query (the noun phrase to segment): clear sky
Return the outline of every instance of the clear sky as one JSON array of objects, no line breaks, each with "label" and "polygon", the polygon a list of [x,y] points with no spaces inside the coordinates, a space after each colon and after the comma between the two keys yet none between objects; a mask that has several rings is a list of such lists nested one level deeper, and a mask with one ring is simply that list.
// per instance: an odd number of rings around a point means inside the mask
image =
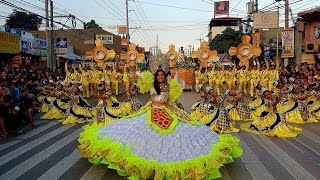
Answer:
[{"label": "clear sky", "polygon": [[[148,48],[156,45],[156,37],[158,34],[160,47],[163,51],[167,51],[170,44],[175,44],[177,48],[183,45],[186,49],[188,45],[194,45],[196,49],[199,45],[199,38],[205,38],[208,32],[208,25],[213,15],[213,9],[212,0],[129,0],[130,18],[131,38],[135,43]],[[105,29],[116,34],[116,25],[125,25],[125,0],[53,0],[55,8],[53,12],[61,14],[72,14],[84,21],[88,21],[93,19]],[[31,11],[39,14],[44,15],[44,0],[7,0],[7,1]],[[318,6],[320,6],[320,0],[290,0],[290,6],[295,18],[298,12]],[[236,17],[244,17],[246,14],[246,4],[250,0],[230,0],[231,16]],[[263,10],[275,10],[276,5],[282,6],[272,0],[259,0],[259,9],[269,6]],[[0,24],[4,24],[5,20],[2,16],[7,16],[12,12],[12,8],[0,4]],[[284,24],[284,9],[280,10],[280,23]],[[64,23],[68,20],[64,18],[58,18],[54,20]],[[81,28],[82,24],[78,21],[77,28]],[[66,25],[71,25],[68,21]],[[61,28],[61,24],[56,26]]]}]

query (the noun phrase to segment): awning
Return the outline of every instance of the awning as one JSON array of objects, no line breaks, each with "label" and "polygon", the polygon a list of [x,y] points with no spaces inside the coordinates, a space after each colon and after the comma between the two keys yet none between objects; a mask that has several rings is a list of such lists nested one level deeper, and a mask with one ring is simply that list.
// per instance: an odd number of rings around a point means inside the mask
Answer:
[{"label": "awning", "polygon": [[66,58],[70,60],[75,60],[73,61],[78,60],[84,60],[86,59],[73,53],[68,53],[67,57]]}]

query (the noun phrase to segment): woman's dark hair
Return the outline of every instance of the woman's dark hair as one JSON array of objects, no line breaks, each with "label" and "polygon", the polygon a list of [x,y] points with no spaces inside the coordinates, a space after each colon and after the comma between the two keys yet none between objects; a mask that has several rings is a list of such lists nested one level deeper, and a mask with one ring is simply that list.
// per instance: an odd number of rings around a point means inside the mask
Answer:
[{"label": "woman's dark hair", "polygon": [[166,81],[166,73],[161,69],[160,69],[156,71],[154,78],[154,86],[155,90],[159,96],[161,93],[160,84],[157,80],[157,77],[158,73],[162,72],[164,74],[165,78],[165,83]]}]

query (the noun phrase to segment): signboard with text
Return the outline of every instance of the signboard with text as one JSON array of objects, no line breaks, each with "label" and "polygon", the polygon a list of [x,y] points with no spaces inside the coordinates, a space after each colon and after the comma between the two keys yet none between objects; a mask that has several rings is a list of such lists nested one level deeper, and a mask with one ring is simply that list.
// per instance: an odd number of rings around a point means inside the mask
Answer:
[{"label": "signboard with text", "polygon": [[219,15],[228,15],[229,17],[229,1],[222,1],[218,2],[215,2],[214,5],[214,16]]},{"label": "signboard with text", "polygon": [[19,53],[20,51],[20,44],[19,37],[17,35],[9,33],[4,32],[0,32],[0,52],[7,53]]},{"label": "signboard with text", "polygon": [[123,25],[119,25],[121,26],[118,26],[117,30],[118,28],[118,34],[127,34],[127,26]]},{"label": "signboard with text", "polygon": [[105,45],[112,45],[113,43],[113,35],[96,35],[96,38],[99,39],[103,40]]},{"label": "signboard with text", "polygon": [[277,24],[279,23],[278,12],[266,12],[262,13],[254,13],[253,18],[253,25],[254,29],[265,29],[274,28],[278,28],[279,25]]},{"label": "signboard with text", "polygon": [[56,54],[59,58],[59,56],[62,57],[67,57],[68,53],[68,39],[66,38],[62,38],[58,37],[57,39],[56,37],[56,44],[55,46]]},{"label": "signboard with text", "polygon": [[282,53],[281,57],[284,58],[294,57],[294,29],[292,28],[288,28],[290,29],[283,29],[281,35],[282,33]]}]

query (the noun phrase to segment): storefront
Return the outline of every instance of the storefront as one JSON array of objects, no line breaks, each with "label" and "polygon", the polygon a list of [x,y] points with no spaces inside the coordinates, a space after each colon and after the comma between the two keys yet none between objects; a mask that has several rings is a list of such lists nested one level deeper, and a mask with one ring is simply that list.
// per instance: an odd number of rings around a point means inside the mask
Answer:
[{"label": "storefront", "polygon": [[[7,65],[5,64],[12,65],[13,63],[13,61],[12,61],[15,56],[20,53],[20,43],[19,38],[17,35],[5,32],[0,32],[0,66]],[[15,61],[15,62],[19,63],[16,61]]]},{"label": "storefront", "polygon": [[21,52],[20,54],[21,62],[20,66],[29,69],[29,68],[33,69],[36,68],[41,68],[46,67],[46,57],[47,53],[46,46],[46,42],[45,40],[31,37],[23,37],[22,35],[21,40]]}]

